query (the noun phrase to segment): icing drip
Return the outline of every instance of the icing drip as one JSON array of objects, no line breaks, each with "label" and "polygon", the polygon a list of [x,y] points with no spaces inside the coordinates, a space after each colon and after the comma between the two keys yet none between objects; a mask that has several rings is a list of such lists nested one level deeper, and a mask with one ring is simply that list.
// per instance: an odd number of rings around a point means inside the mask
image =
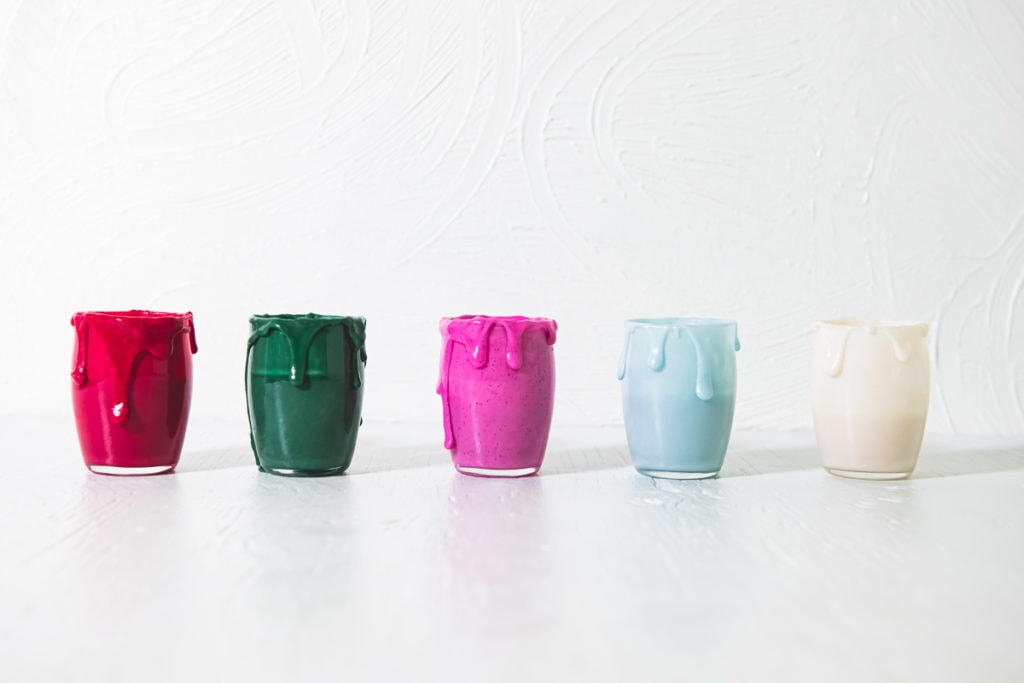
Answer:
[{"label": "icing drip", "polygon": [[450,411],[448,403],[447,380],[455,341],[447,335],[447,320],[441,320],[441,332],[444,337],[445,348],[443,353],[436,393],[440,395],[442,399],[444,436],[444,447],[450,451],[455,445]]},{"label": "icing drip", "polygon": [[443,422],[445,433],[444,447],[449,450],[455,447],[454,433],[448,395],[448,382],[451,363],[456,343],[464,345],[471,366],[476,369],[482,369],[488,365],[490,349],[490,335],[495,326],[501,326],[506,336],[505,361],[510,369],[519,370],[522,366],[521,339],[528,329],[539,329],[544,334],[545,342],[549,345],[556,343],[557,325],[555,321],[543,318],[467,316],[453,319],[442,318],[439,327],[444,343],[444,349],[436,391],[441,396],[443,411]]},{"label": "icing drip", "polygon": [[889,337],[893,347],[894,354],[898,362],[903,363],[910,359],[911,354],[910,349],[905,347],[896,336],[889,332],[887,335]]},{"label": "icing drip", "polygon": [[910,328],[897,328],[884,330],[891,342],[894,354],[898,362],[905,363],[913,356],[915,348],[915,343],[914,332],[918,333],[922,337],[926,337],[928,332],[928,325],[921,324]]},{"label": "icing drip", "polygon": [[828,324],[814,323],[813,332],[825,335],[824,347],[827,364],[826,373],[833,377],[839,377],[843,372],[847,344],[853,330],[860,330],[872,337],[884,336],[890,344],[895,358],[899,363],[905,363],[913,357],[916,347],[912,333],[917,332],[922,337],[927,337],[928,326],[924,324],[888,327],[868,324],[856,325]]},{"label": "icing drip", "polygon": [[[637,329],[645,329],[651,346],[647,356],[647,367],[657,373],[663,370],[666,360],[666,344],[670,333],[674,333],[679,339],[684,331],[690,339],[694,349],[696,364],[696,373],[695,394],[702,400],[711,400],[715,394],[712,374],[709,368],[707,351],[701,342],[700,336],[695,332],[693,327],[688,325],[662,326],[649,325],[628,327],[624,348],[619,360],[618,379],[622,381],[625,377],[634,334]],[[740,344],[737,333],[733,340],[733,351],[740,351]]]},{"label": "icing drip", "polygon": [[627,328],[626,338],[623,349],[619,359],[618,374],[618,378],[620,381],[624,379],[626,373],[629,354],[631,347],[633,334],[636,328],[632,327]]},{"label": "icing drip", "polygon": [[[825,353],[825,357],[828,363],[828,367],[825,371],[832,377],[839,377],[843,370],[845,359],[845,353],[847,344],[850,334],[851,328],[841,328],[825,333],[832,338],[826,340]],[[819,328],[819,332],[823,331],[831,328]]]},{"label": "icing drip", "polygon": [[487,365],[489,358],[489,348],[488,341],[490,332],[493,326],[493,321],[487,320],[474,320],[466,327],[464,331],[467,343],[467,348],[470,353],[470,361],[474,368],[482,368]]},{"label": "icing drip", "polygon": [[123,424],[131,413],[129,396],[134,373],[141,355],[145,353],[158,360],[167,360],[171,355],[176,337],[183,332],[188,332],[191,353],[199,351],[196,343],[192,314],[163,314],[134,310],[122,313],[76,313],[70,323],[75,327],[77,342],[77,358],[71,377],[76,386],[82,387],[89,383],[88,354],[90,338],[94,335],[101,340],[110,374],[112,396],[111,417],[114,424]]},{"label": "icing drip", "polygon": [[647,364],[650,369],[656,372],[660,371],[664,368],[665,362],[665,348],[669,331],[668,328],[658,328],[650,330],[654,337],[648,356]]},{"label": "icing drip", "polygon": [[696,395],[702,400],[707,401],[714,397],[714,386],[713,381],[707,366],[706,350],[704,349],[698,336],[689,327],[683,328],[690,337],[693,345],[696,356]]},{"label": "icing drip", "polygon": [[86,368],[88,349],[88,324],[84,314],[76,313],[71,320],[71,324],[75,327],[77,343],[77,357],[75,367],[71,375],[72,379],[76,386],[83,386],[86,381]]},{"label": "icing drip", "polygon": [[304,315],[257,316],[250,320],[253,330],[248,340],[248,351],[262,338],[276,332],[282,334],[288,342],[290,353],[289,382],[295,386],[299,386],[306,382],[310,348],[316,336],[326,329],[337,326],[344,327],[353,346],[353,361],[352,384],[354,388],[360,387],[364,380],[364,366],[367,360],[365,344],[365,319],[360,317],[324,316],[311,313]]}]

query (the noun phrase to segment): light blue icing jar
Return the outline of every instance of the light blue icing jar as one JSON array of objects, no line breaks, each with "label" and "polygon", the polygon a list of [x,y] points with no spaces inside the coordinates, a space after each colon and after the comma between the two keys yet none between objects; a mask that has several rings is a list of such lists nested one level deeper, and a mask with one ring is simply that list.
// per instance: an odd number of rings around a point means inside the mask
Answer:
[{"label": "light blue icing jar", "polygon": [[618,374],[622,384],[623,410],[629,450],[635,466],[640,473],[653,477],[676,479],[702,479],[716,476],[722,467],[730,436],[734,413],[736,390],[736,353],[740,348],[735,321],[710,318],[656,318],[627,320],[626,336]]}]

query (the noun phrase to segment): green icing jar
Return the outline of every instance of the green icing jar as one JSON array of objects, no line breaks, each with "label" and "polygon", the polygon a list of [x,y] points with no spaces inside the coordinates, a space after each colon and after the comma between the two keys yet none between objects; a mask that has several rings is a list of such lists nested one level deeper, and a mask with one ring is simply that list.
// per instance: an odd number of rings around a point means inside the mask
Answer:
[{"label": "green icing jar", "polygon": [[246,366],[246,388],[251,442],[257,465],[261,471],[288,476],[321,476],[343,473],[351,463],[360,426],[365,364],[367,359],[365,347],[365,318],[310,314],[255,315],[251,317]]}]

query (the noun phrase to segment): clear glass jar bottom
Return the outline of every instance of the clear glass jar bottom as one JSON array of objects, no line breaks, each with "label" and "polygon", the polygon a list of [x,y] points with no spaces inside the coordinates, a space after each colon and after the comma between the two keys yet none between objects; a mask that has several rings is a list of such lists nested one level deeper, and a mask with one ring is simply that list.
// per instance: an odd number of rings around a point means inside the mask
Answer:
[{"label": "clear glass jar bottom", "polygon": [[144,467],[125,467],[102,465],[87,465],[87,468],[94,473],[103,475],[124,476],[142,476],[169,473],[175,468],[176,464]]},{"label": "clear glass jar bottom", "polygon": [[654,478],[677,480],[697,480],[713,478],[719,474],[719,470],[704,472],[686,472],[672,471],[637,468],[638,473]]},{"label": "clear glass jar bottom", "polygon": [[456,468],[460,473],[472,476],[500,478],[514,478],[530,476],[535,474],[539,471],[540,466],[512,469],[497,469],[476,467],[460,466],[456,465]]},{"label": "clear glass jar bottom", "polygon": [[347,465],[332,468],[316,469],[275,468],[262,466],[259,467],[260,471],[281,476],[292,477],[321,477],[342,474],[347,469]]},{"label": "clear glass jar bottom", "polygon": [[852,479],[885,481],[905,479],[911,475],[911,471],[903,472],[872,472],[831,468],[826,468],[828,472],[836,476]]}]

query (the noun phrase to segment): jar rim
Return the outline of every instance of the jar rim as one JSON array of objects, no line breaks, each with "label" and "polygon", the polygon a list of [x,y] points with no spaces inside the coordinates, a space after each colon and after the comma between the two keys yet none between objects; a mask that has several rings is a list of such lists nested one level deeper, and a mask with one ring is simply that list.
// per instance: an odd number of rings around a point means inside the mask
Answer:
[{"label": "jar rim", "polygon": [[468,314],[470,315],[448,316],[443,317],[441,321],[462,321],[469,320],[496,321],[530,322],[543,323],[554,322],[553,319],[545,317],[534,317],[517,315],[509,316],[494,316],[478,314]]},{"label": "jar rim", "polygon": [[852,328],[881,328],[886,329],[920,327],[928,325],[925,321],[903,320],[898,320],[864,317],[848,316],[838,318],[819,320],[818,324]]},{"label": "jar rim", "polygon": [[721,327],[736,326],[737,322],[731,319],[707,317],[663,317],[659,318],[634,318],[626,320],[626,326],[649,327]]},{"label": "jar rim", "polygon": [[250,316],[250,322],[262,322],[278,320],[283,321],[335,322],[352,321],[361,321],[365,323],[365,318],[358,316],[337,315],[329,314],[322,314],[310,312],[305,314],[286,313],[276,314],[255,314]]},{"label": "jar rim", "polygon": [[87,311],[77,312],[75,316],[92,316],[122,320],[132,320],[179,319],[186,319],[192,316],[192,312],[165,312],[140,309],[131,309],[120,311]]}]

